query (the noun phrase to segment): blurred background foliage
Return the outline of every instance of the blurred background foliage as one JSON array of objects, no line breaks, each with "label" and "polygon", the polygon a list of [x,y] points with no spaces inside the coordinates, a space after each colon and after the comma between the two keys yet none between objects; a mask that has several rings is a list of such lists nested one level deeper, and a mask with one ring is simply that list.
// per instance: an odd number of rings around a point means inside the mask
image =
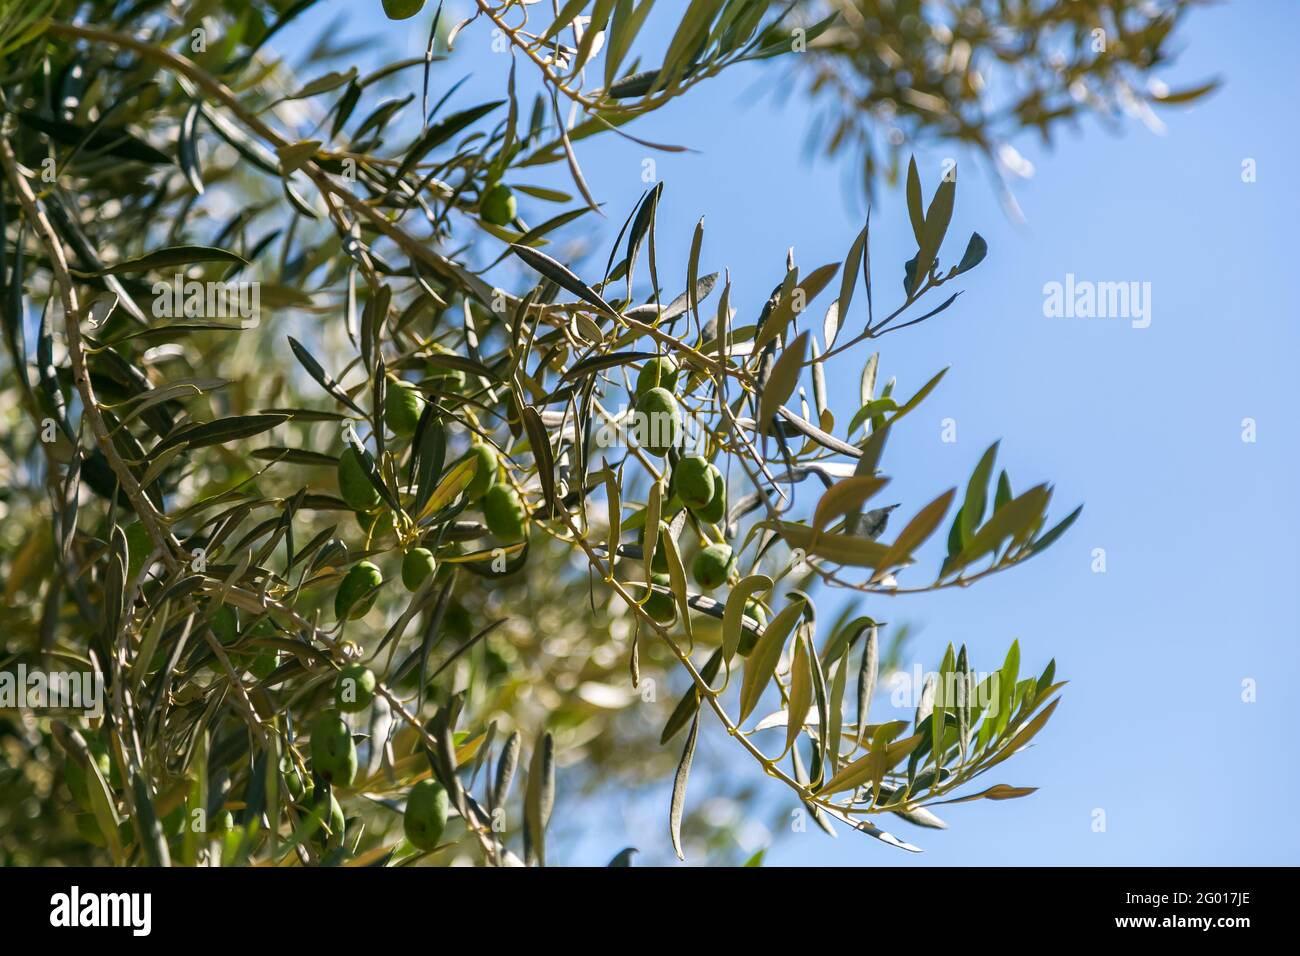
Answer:
[{"label": "blurred background foliage", "polygon": [[1113,126],[1130,119],[1160,129],[1159,107],[1192,102],[1215,89],[1215,78],[1174,90],[1159,75],[1176,58],[1179,23],[1204,0],[1153,0],[1149,2],[1090,2],[1086,0],[834,0],[826,5],[841,16],[812,47],[813,56],[788,62],[818,112],[812,138],[829,154],[855,149],[861,156],[861,179],[868,192],[879,178],[896,181],[907,153],[926,141],[971,147],[985,157],[1008,206],[1015,210],[1010,184],[1033,171],[1012,142],[1026,131],[1052,143],[1063,129],[1077,129],[1084,117],[1097,117]]}]

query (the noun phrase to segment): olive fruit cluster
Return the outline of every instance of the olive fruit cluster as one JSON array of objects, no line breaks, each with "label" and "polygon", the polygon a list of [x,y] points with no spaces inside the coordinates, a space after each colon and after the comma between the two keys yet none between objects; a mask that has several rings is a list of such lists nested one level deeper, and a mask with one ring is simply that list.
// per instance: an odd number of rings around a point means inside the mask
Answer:
[{"label": "olive fruit cluster", "polygon": [[674,495],[702,521],[718,524],[726,520],[727,494],[725,479],[716,465],[701,456],[686,456],[679,460],[672,472],[670,480],[670,493]]},{"label": "olive fruit cluster", "polygon": [[467,458],[475,461],[475,471],[465,490],[465,494],[471,503],[479,503],[488,529],[497,538],[506,543],[514,543],[524,539],[527,520],[526,509],[512,486],[506,482],[498,481],[499,461],[494,448],[487,443],[475,442],[467,453]]},{"label": "olive fruit cluster", "polygon": [[314,774],[331,786],[328,801],[309,784],[305,788],[296,771],[285,772],[285,781],[290,793],[306,814],[318,846],[324,849],[333,849],[342,845],[346,822],[341,806],[333,792],[334,788],[349,788],[355,782],[358,770],[358,754],[351,731],[341,713],[356,713],[368,707],[375,697],[377,677],[368,667],[354,662],[342,668],[335,682],[335,709],[322,711],[309,726],[311,766]]},{"label": "olive fruit cluster", "polygon": [[[474,441],[462,459],[474,462],[474,472],[463,492],[467,499],[481,508],[487,528],[500,541],[511,545],[525,538],[528,517],[526,509],[512,485],[500,480],[498,455],[490,443]],[[372,539],[393,529],[392,514],[380,507],[381,497],[367,476],[364,462],[355,448],[350,444],[338,458],[337,476],[340,495],[348,506],[356,511],[359,523]],[[347,571],[335,594],[335,617],[341,621],[363,618],[374,605],[384,580],[381,570],[372,561],[362,560]],[[395,434],[406,437],[413,435],[423,412],[424,401],[415,387],[398,382],[390,392],[385,414],[386,422]],[[416,592],[437,569],[436,556],[427,547],[407,547],[401,565],[401,580],[408,591]]]},{"label": "olive fruit cluster", "polygon": [[[708,544],[696,554],[691,564],[692,577],[701,590],[713,590],[725,583],[729,576],[735,560],[732,548],[724,543]],[[668,530],[667,523],[660,521],[659,537],[651,564],[652,575],[663,575],[666,583],[668,566],[663,539]],[[644,526],[639,533],[639,541],[644,555],[646,534]]]},{"label": "olive fruit cluster", "polygon": [[[334,708],[319,714],[310,726],[311,771],[332,788],[351,788],[358,773],[357,749],[344,715],[359,712],[370,706],[379,687],[374,673],[361,663],[349,663],[341,669],[334,684]],[[480,508],[489,533],[508,544],[524,539],[529,515],[511,483],[503,479],[497,452],[490,443],[475,440],[461,461],[473,461],[473,473],[463,492],[468,501]],[[371,539],[394,530],[393,517],[367,473],[367,462],[351,443],[338,458],[337,473],[340,495]],[[404,814],[404,831],[410,845],[425,852],[438,846],[446,824],[449,801],[445,789],[434,780],[423,780],[410,789]],[[340,622],[359,619],[371,610],[385,581],[379,566],[363,559],[348,569],[335,592],[335,615]],[[418,387],[391,379],[384,410],[384,423],[397,438],[412,439],[418,430],[427,402]],[[341,808],[331,792],[328,805],[306,793],[300,784],[295,799],[301,797],[306,813],[317,822],[322,847],[340,846],[345,824]],[[401,580],[407,591],[418,591],[437,569],[437,558],[430,549],[402,542]],[[506,187],[498,186],[484,193],[481,212],[488,221],[505,223],[514,218],[514,199]],[[458,390],[464,386],[464,372],[431,362],[425,387]],[[655,606],[660,614],[675,614],[670,599]]]},{"label": "olive fruit cluster", "polygon": [[[376,601],[384,579],[380,569],[372,562],[363,559],[348,570],[335,593],[335,614],[339,621],[358,619],[368,613]],[[436,560],[429,548],[413,547],[405,554],[401,567],[402,582],[408,591],[415,592],[420,588],[426,579],[436,571]]]}]

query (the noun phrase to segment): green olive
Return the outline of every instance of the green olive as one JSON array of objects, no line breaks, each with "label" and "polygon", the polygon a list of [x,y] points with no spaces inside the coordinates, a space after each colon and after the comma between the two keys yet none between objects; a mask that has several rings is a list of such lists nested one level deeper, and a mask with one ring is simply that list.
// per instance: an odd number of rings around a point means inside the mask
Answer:
[{"label": "green olive", "polygon": [[406,382],[394,381],[388,390],[385,403],[385,421],[389,429],[398,437],[409,438],[414,435],[425,404],[423,397],[417,388]]},{"label": "green olive", "polygon": [[662,388],[671,392],[675,390],[679,376],[679,369],[675,361],[669,356],[650,358],[642,368],[637,378],[635,386],[635,394],[638,399],[653,388]]},{"label": "green olive", "polygon": [[396,527],[392,513],[386,509],[382,509],[376,512],[356,512],[355,516],[359,527],[368,537],[372,546],[394,534]]},{"label": "green olive", "polygon": [[378,589],[383,583],[383,578],[377,566],[368,561],[362,561],[355,565],[348,571],[335,594],[335,612],[338,620],[362,618],[373,606],[378,595]]},{"label": "green olive", "polygon": [[[426,367],[427,378],[443,392],[449,392],[453,393],[462,391],[465,385],[465,376],[462,370],[438,363],[429,363]],[[433,344],[430,349],[434,354],[452,356],[456,354],[451,350],[439,344]]]},{"label": "green olive", "polygon": [[298,773],[295,769],[291,768],[284,773],[286,786],[293,800],[298,801],[302,799],[306,791],[304,787],[303,782]]},{"label": "green olive", "polygon": [[321,777],[335,786],[347,787],[351,785],[356,776],[358,765],[356,748],[349,728],[337,712],[325,711],[312,723],[310,745],[313,769]]},{"label": "green olive", "polygon": [[271,676],[280,665],[281,661],[279,652],[275,650],[266,650],[254,656],[248,665],[248,671],[259,680],[265,680]]},{"label": "green olive", "polygon": [[498,458],[494,447],[486,443],[477,442],[470,447],[465,457],[475,459],[476,465],[474,475],[464,490],[469,502],[477,502],[495,482],[497,476]]},{"label": "green olive", "polygon": [[725,544],[713,544],[699,552],[692,563],[692,574],[697,584],[704,590],[712,590],[724,583],[727,579],[733,559],[733,553],[731,547]]},{"label": "green olive", "polygon": [[223,605],[212,618],[210,626],[214,634],[223,645],[233,644],[239,635],[239,626],[238,617],[235,609],[229,605]]},{"label": "green olive", "polygon": [[660,386],[650,389],[638,399],[635,408],[636,415],[635,432],[638,444],[651,455],[662,457],[679,442],[682,429],[682,416],[676,400],[672,393]]},{"label": "green olive", "polygon": [[434,555],[429,549],[418,547],[410,550],[404,557],[401,568],[402,583],[409,592],[417,592],[427,578],[436,572],[436,563]]},{"label": "green olive", "polygon": [[373,700],[377,681],[374,672],[360,663],[353,663],[344,667],[336,680],[335,689],[335,704],[340,711],[351,713],[364,710]]},{"label": "green olive", "polygon": [[[767,624],[767,615],[762,605],[753,600],[745,602],[745,615],[757,622],[760,628],[765,628]],[[757,632],[742,628],[741,635],[736,651],[743,656],[748,656],[752,651],[759,636]]]},{"label": "green olive", "polygon": [[517,203],[513,193],[509,187],[501,183],[497,183],[486,188],[480,199],[479,207],[481,216],[485,222],[498,226],[506,226],[515,219],[517,211]]},{"label": "green olive", "polygon": [[[677,620],[677,602],[673,596],[653,589],[650,595],[643,606],[652,619],[661,624],[670,625]],[[652,583],[667,588],[671,585],[668,574],[652,574]]]},{"label": "green olive", "polygon": [[124,533],[127,544],[127,581],[134,580],[144,566],[146,560],[154,551],[153,541],[143,523],[136,521],[125,528]]},{"label": "green olive", "polygon": [[446,824],[449,800],[446,790],[433,779],[425,779],[415,784],[408,795],[403,821],[405,836],[413,846],[426,851],[434,849],[438,844]]},{"label": "green olive", "polygon": [[[667,572],[668,568],[666,552],[664,545],[664,537],[670,528],[666,522],[660,521],[659,526],[659,535],[656,545],[651,572]],[[646,530],[644,524],[638,533],[638,540],[644,556],[646,545]]]},{"label": "green olive", "polygon": [[688,456],[681,459],[672,471],[670,488],[687,507],[696,510],[707,506],[714,496],[714,482],[713,467],[705,458],[698,456]]},{"label": "green olive", "polygon": [[340,494],[349,507],[356,511],[370,511],[380,503],[380,495],[367,477],[362,461],[354,448],[349,445],[339,457],[337,473]]},{"label": "green olive", "polygon": [[511,543],[521,540],[524,536],[526,519],[525,510],[513,488],[506,484],[498,483],[489,487],[482,500],[482,510],[488,527],[492,534],[504,542]]},{"label": "green olive", "polygon": [[383,7],[388,18],[392,20],[402,20],[411,18],[420,12],[426,0],[383,0]]},{"label": "green olive", "polygon": [[713,481],[713,490],[712,495],[707,504],[702,507],[692,509],[698,518],[709,523],[719,524],[726,520],[727,506],[727,494],[725,478],[715,464],[710,463],[709,468]]}]

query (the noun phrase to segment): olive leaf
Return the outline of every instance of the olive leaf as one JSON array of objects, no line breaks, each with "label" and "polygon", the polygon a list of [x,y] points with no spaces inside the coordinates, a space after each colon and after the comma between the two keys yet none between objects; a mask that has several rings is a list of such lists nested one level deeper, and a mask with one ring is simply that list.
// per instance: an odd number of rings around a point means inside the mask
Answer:
[{"label": "olive leaf", "polygon": [[607,866],[611,868],[615,868],[630,867],[633,854],[637,852],[636,848],[630,847],[626,847],[613,857]]},{"label": "olive leaf", "polygon": [[827,489],[818,501],[813,518],[813,532],[821,532],[837,517],[858,512],[864,503],[888,483],[888,478],[878,477],[855,476],[844,479]]},{"label": "olive leaf", "polygon": [[610,315],[617,315],[615,311],[603,298],[563,265],[540,251],[514,243],[510,248],[525,264],[556,284]]},{"label": "olive leaf", "polygon": [[43,116],[32,110],[21,109],[16,111],[17,120],[23,125],[48,136],[57,142],[75,146],[81,145],[93,152],[128,160],[152,164],[169,164],[172,160],[168,156],[121,127],[100,126],[90,129],[73,122]]},{"label": "olive leaf", "polygon": [[791,548],[800,550],[808,555],[824,558],[840,565],[876,568],[884,566],[890,547],[875,541],[854,535],[823,532],[819,533],[805,525],[783,521],[762,521],[757,526],[775,531]]},{"label": "olive leaf", "polygon": [[958,265],[954,268],[952,275],[959,275],[972,269],[980,263],[986,257],[988,250],[987,242],[978,232],[974,232],[971,236],[965,251]]},{"label": "olive leaf", "polygon": [[225,262],[248,266],[248,260],[232,252],[214,247],[191,245],[185,245],[160,249],[136,258],[125,260],[114,265],[76,273],[80,277],[91,278],[146,272],[203,262]]},{"label": "olive leaf", "polygon": [[983,522],[987,503],[988,484],[990,479],[999,443],[995,441],[980,459],[970,479],[961,509],[961,538],[963,542],[968,542],[975,529]]},{"label": "olive leaf", "polygon": [[548,732],[542,734],[534,748],[528,771],[525,800],[525,836],[528,862],[538,866],[545,866],[545,836],[554,802],[555,783],[554,748],[552,735]]},{"label": "olive leaf", "polygon": [[388,507],[395,512],[401,511],[401,507],[382,475],[375,459],[359,440],[350,428],[345,434],[345,441],[355,454],[368,481]]},{"label": "olive leaf", "polygon": [[826,776],[832,777],[838,772],[843,731],[843,702],[847,684],[847,676],[849,668],[849,649],[846,647],[833,664],[834,670],[827,707],[827,719],[819,721],[819,726],[826,727],[825,750]]},{"label": "olive leaf", "polygon": [[205,423],[195,423],[175,429],[168,436],[157,443],[149,453],[150,458],[155,458],[168,449],[182,446],[188,449],[196,449],[225,443],[260,434],[288,421],[288,416],[279,413],[232,416]]},{"label": "olive leaf", "polygon": [[529,444],[537,463],[537,474],[543,490],[543,495],[548,511],[554,511],[557,505],[554,468],[554,456],[547,430],[536,408],[531,405],[525,405],[522,414],[523,422],[529,438]]},{"label": "olive leaf", "polygon": [[930,537],[943,519],[956,493],[955,487],[943,493],[920,510],[897,537],[882,561],[881,568],[887,568],[900,564],[908,560],[914,551]]},{"label": "olive leaf", "polygon": [[805,330],[782,353],[774,365],[760,396],[758,416],[758,428],[760,434],[767,434],[776,413],[793,392],[803,366],[807,349],[809,333]]},{"label": "olive leaf", "polygon": [[775,671],[786,641],[805,612],[808,605],[805,597],[794,597],[770,622],[760,635],[745,665],[742,680],[738,721],[742,722],[752,713]]},{"label": "olive leaf", "polygon": [[955,201],[956,171],[955,166],[944,173],[927,210],[918,240],[919,251],[912,263],[909,298],[913,296],[924,283],[934,263],[950,222]]},{"label": "olive leaf", "polygon": [[789,703],[787,709],[787,735],[782,755],[790,750],[803,730],[803,725],[811,709],[813,700],[813,681],[812,668],[816,666],[815,658],[808,644],[807,634],[801,632],[796,637],[794,644],[794,653],[790,671]]},{"label": "olive leaf", "polygon": [[723,616],[721,656],[723,660],[730,661],[734,656],[742,638],[742,631],[746,629],[756,629],[757,622],[746,616],[746,605],[753,595],[770,591],[773,586],[772,578],[759,574],[754,574],[744,578],[733,587],[728,595]]},{"label": "olive leaf", "polygon": [[337,401],[351,409],[359,415],[365,417],[363,410],[350,399],[342,390],[336,381],[328,375],[307,349],[292,336],[287,336],[291,349],[298,360],[317,383]]},{"label": "olive leaf", "polygon": [[681,844],[681,825],[684,808],[687,782],[698,736],[700,717],[697,709],[674,779],[670,808],[670,836],[674,850],[679,860],[685,859]]},{"label": "olive leaf", "polygon": [[493,787],[491,793],[491,804],[494,808],[504,806],[508,797],[511,785],[517,766],[522,740],[519,731],[514,731],[507,740],[498,760]]},{"label": "olive leaf", "polygon": [[445,508],[463,491],[473,478],[477,467],[477,459],[471,457],[461,461],[446,472],[431,493],[416,517],[417,522],[421,522]]},{"label": "olive leaf", "polygon": [[[700,709],[700,692],[698,686],[692,684],[672,711],[660,735],[659,742],[662,746],[673,738]],[[714,652],[700,669],[700,676],[707,682],[712,682],[719,671],[724,658],[724,654],[720,648]]]},{"label": "olive leaf", "polygon": [[778,338],[797,314],[826,287],[839,269],[840,263],[830,263],[817,268],[805,278],[791,285],[789,289],[783,289],[780,299],[755,338],[755,348],[761,347]]},{"label": "olive leaf", "polygon": [[405,177],[416,165],[435,148],[502,105],[505,100],[487,102],[453,114],[426,129],[404,154],[401,163],[393,175],[393,180],[398,181]]}]

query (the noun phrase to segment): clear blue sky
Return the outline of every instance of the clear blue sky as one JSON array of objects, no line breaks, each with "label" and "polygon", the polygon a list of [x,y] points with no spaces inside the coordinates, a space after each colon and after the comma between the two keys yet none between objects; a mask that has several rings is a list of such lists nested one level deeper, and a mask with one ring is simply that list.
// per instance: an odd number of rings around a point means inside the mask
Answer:
[{"label": "clear blue sky", "polygon": [[[1090,122],[1046,152],[1029,135],[1014,141],[1037,171],[1015,189],[1028,224],[1009,222],[981,169],[963,155],[949,255],[977,228],[992,250],[946,315],[882,340],[882,373],[908,394],[946,364],[953,367],[939,390],[892,440],[883,463],[907,514],[966,476],[995,438],[1016,489],[1054,480],[1058,515],[1084,502],[1081,520],[1052,550],[1021,568],[960,592],[880,601],[865,610],[922,628],[904,659],[932,669],[948,642],[970,644],[978,669],[995,667],[1012,638],[1020,639],[1026,669],[1039,670],[1052,655],[1070,686],[1038,746],[1002,765],[993,781],[1040,787],[1027,800],[946,807],[947,832],[889,827],[927,850],[915,857],[848,833],[833,841],[815,829],[777,839],[768,860],[788,864],[1279,864],[1300,862],[1300,824],[1288,810],[1299,782],[1292,725],[1300,679],[1296,468],[1298,456],[1295,362],[1300,351],[1291,238],[1300,208],[1292,160],[1300,149],[1294,118],[1298,87],[1293,62],[1300,7],[1278,0],[1197,10],[1181,37],[1185,53],[1163,77],[1176,89],[1216,74],[1227,80],[1220,92],[1191,108],[1165,110],[1163,136],[1130,122],[1119,136]],[[690,145],[694,154],[656,154],[614,137],[583,144],[581,154],[592,188],[610,211],[605,244],[641,193],[641,160],[653,154],[666,188],[658,219],[663,274],[684,276],[686,249],[696,218],[707,217],[703,260],[708,270],[730,266],[741,316],[753,316],[782,271],[789,244],[805,268],[842,258],[861,223],[862,201],[846,188],[845,160],[810,162],[804,148],[809,114],[797,94],[781,105],[772,94],[778,69],[737,69],[633,128],[638,135]],[[1069,273],[1086,280],[1151,282],[1152,322],[1141,330],[1122,320],[1044,318],[1043,285]],[[882,189],[872,216],[878,304],[898,304],[902,261],[914,251],[900,190]],[[599,814],[610,823],[570,850],[567,862],[602,863],[623,845],[657,846],[665,841],[666,794],[653,815]],[[500,68],[483,25],[474,25],[434,81],[437,89],[473,71],[457,103],[500,93]],[[841,423],[854,411],[861,354],[833,367],[832,404]],[[412,29],[380,20],[377,0],[362,25],[405,50],[423,47]],[[928,194],[949,149],[918,154]],[[941,419],[956,418],[958,441],[940,442]],[[1258,182],[1242,183],[1241,163],[1256,160]],[[1244,418],[1257,422],[1257,442],[1242,442]],[[1105,548],[1106,573],[1091,570],[1095,548]],[[1241,701],[1246,678],[1257,684],[1257,703]],[[1105,812],[1105,833],[1092,829],[1096,809]],[[860,294],[849,327],[863,319]]]}]

